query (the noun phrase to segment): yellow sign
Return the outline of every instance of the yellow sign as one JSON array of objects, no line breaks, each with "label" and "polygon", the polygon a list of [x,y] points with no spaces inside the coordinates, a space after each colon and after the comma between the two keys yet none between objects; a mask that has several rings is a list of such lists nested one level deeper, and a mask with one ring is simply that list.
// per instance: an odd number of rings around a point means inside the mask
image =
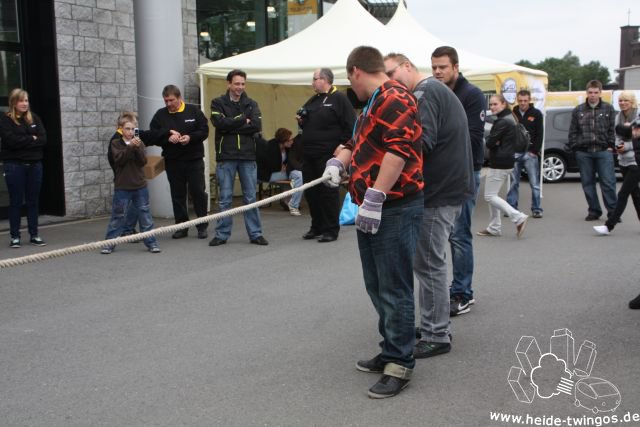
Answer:
[{"label": "yellow sign", "polygon": [[[570,91],[548,92],[546,106],[550,107],[563,106],[571,106],[573,107],[586,102],[586,90],[581,91]],[[611,103],[612,101],[612,90],[602,90],[602,100]]]},{"label": "yellow sign", "polygon": [[288,0],[288,15],[301,15],[316,14],[317,16],[318,10],[318,0]]}]

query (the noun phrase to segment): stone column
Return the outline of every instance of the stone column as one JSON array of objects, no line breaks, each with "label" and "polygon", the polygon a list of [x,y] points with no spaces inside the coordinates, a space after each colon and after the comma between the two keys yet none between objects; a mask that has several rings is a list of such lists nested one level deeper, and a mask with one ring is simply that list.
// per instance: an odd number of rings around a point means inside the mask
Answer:
[{"label": "stone column", "polygon": [[[147,130],[150,121],[157,109],[164,107],[163,100],[161,94],[163,87],[170,83],[180,87],[184,92],[184,72],[182,7],[181,0],[135,0],[134,5],[134,19],[138,97],[138,110],[140,127]],[[165,172],[148,182],[150,197],[151,211],[156,216],[168,218],[173,216],[169,186]],[[146,151],[150,155],[160,155],[160,147],[151,147]]]}]

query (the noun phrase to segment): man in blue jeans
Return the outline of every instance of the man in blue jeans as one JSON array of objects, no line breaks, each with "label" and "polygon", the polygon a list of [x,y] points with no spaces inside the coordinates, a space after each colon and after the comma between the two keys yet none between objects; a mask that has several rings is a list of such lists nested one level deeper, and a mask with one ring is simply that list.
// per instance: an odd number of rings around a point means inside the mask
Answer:
[{"label": "man in blue jeans", "polygon": [[415,364],[413,353],[415,322],[413,286],[413,261],[423,213],[423,193],[421,129],[415,97],[403,85],[387,77],[382,55],[374,47],[360,46],[352,51],[347,60],[347,76],[358,99],[368,104],[354,126],[353,136],[336,156],[328,160],[323,176],[331,178],[325,184],[337,189],[349,169],[349,191],[353,200],[359,207],[355,223],[363,275],[367,292],[378,315],[378,331],[383,339],[379,353],[371,359],[358,361],[355,368],[362,372],[382,374],[377,383],[369,389],[368,397],[378,399],[395,396],[408,386]]},{"label": "man in blue jeans", "polygon": [[[211,101],[211,121],[215,128],[216,176],[219,187],[219,208],[221,212],[231,208],[236,171],[239,175],[243,198],[243,203],[247,205],[256,202],[257,175],[256,152],[256,137],[261,131],[261,113],[257,103],[246,95],[245,91],[246,73],[241,70],[231,70],[227,76],[228,88],[227,93]],[[263,237],[262,232],[260,214],[257,207],[244,212],[245,227],[251,243],[263,246],[268,245],[268,241]],[[225,244],[230,237],[232,226],[232,216],[228,216],[218,219],[215,231],[215,237],[209,242],[209,246],[219,246]]]},{"label": "man in blue jeans", "polygon": [[420,338],[414,348],[414,358],[426,358],[449,352],[451,348],[451,333],[449,328],[450,306],[449,283],[447,279],[446,249],[450,235],[464,202],[474,196],[472,152],[465,110],[460,101],[450,89],[437,79],[426,77],[404,54],[390,53],[384,58],[388,77],[398,81],[410,89],[418,101],[418,107],[422,128],[423,174],[425,185],[423,190],[424,202],[424,215],[414,261],[414,274],[419,284],[420,328]]},{"label": "man in blue jeans", "polygon": [[480,184],[480,173],[484,159],[484,126],[486,106],[485,96],[479,88],[469,83],[459,71],[459,61],[457,51],[451,46],[442,46],[435,49],[431,57],[433,77],[441,81],[451,89],[461,102],[466,113],[473,156],[474,196],[463,203],[461,212],[456,221],[449,239],[451,251],[453,278],[450,290],[450,315],[454,316],[470,312],[470,305],[475,303],[472,283],[474,267],[473,246],[471,227],[471,221]]},{"label": "man in blue jeans", "polygon": [[530,143],[528,149],[525,153],[516,153],[514,167],[511,178],[511,186],[507,195],[506,200],[514,209],[518,209],[519,190],[520,178],[523,167],[526,171],[532,195],[531,208],[533,218],[542,218],[542,212],[540,196],[540,181],[539,158],[542,145],[544,128],[543,123],[543,116],[541,111],[535,108],[531,102],[531,95],[530,91],[523,89],[518,92],[517,97],[517,106],[512,110],[520,122],[527,129],[530,139]]},{"label": "man in blue jeans", "polygon": [[582,186],[588,206],[588,214],[584,220],[589,221],[594,221],[599,219],[602,214],[602,209],[596,192],[596,180],[599,181],[603,200],[609,216],[613,214],[617,203],[615,169],[613,153],[615,140],[615,120],[616,112],[611,104],[605,102],[601,100],[602,83],[597,80],[592,80],[587,83],[587,99],[585,103],[579,105],[573,110],[568,139],[568,148],[576,152],[576,160],[578,164]]}]

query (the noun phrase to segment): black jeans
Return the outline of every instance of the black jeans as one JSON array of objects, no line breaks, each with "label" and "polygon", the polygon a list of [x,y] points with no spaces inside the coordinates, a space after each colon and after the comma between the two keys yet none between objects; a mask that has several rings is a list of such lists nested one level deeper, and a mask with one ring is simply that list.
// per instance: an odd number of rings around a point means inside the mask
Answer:
[{"label": "black jeans", "polygon": [[606,224],[609,230],[613,229],[620,219],[626,207],[629,196],[631,196],[633,201],[634,206],[639,219],[640,219],[640,190],[638,187],[640,180],[640,168],[636,165],[629,166],[620,168],[623,176],[623,182],[617,196],[617,205],[612,215],[607,219]]},{"label": "black jeans", "polygon": [[[318,234],[326,234],[337,237],[340,230],[339,221],[340,205],[339,188],[330,188],[323,184],[320,184],[305,190],[305,195],[309,208],[312,221],[311,224],[311,230]],[[310,157],[304,156],[303,179],[304,183],[307,183],[322,176],[325,169],[326,163],[329,159],[333,157],[331,153],[326,155]]]},{"label": "black jeans", "polygon": [[[207,194],[205,190],[204,169],[204,163],[202,159],[190,160],[174,160],[165,158],[165,167],[169,183],[175,222],[180,223],[185,222],[189,220],[187,203],[187,189],[192,200],[197,217],[202,217],[207,215]],[[197,226],[198,230],[205,230],[209,224],[205,223]]]}]

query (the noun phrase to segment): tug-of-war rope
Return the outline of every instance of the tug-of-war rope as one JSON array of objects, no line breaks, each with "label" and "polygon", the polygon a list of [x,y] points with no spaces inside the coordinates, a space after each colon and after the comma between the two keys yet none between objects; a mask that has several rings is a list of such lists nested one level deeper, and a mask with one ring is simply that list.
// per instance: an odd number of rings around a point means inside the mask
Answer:
[{"label": "tug-of-war rope", "polygon": [[230,216],[244,212],[254,208],[258,208],[287,197],[291,195],[322,183],[330,179],[327,175],[311,181],[301,186],[255,202],[248,205],[244,205],[214,214],[198,218],[185,222],[168,226],[156,228],[146,232],[83,244],[39,253],[21,257],[0,260],[0,269],[7,268],[83,252],[94,251],[109,246],[114,246],[125,243],[140,241],[146,238],[159,235],[173,233],[179,230],[184,229],[204,223],[208,223],[223,217]]}]

